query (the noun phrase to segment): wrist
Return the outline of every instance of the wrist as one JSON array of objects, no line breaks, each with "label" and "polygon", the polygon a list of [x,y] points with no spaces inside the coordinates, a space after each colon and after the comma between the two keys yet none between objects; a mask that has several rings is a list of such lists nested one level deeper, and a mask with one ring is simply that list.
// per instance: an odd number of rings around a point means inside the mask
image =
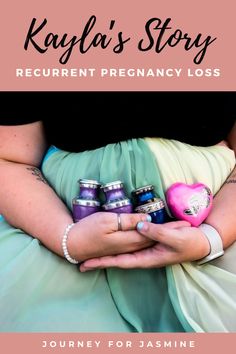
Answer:
[{"label": "wrist", "polygon": [[197,261],[198,265],[201,265],[211,261],[223,255],[224,253],[222,240],[217,230],[212,226],[208,224],[204,223],[198,227],[202,232],[205,236],[208,242],[209,246],[209,252],[205,257],[200,259]]},{"label": "wrist", "polygon": [[75,225],[75,223],[69,223],[65,228],[62,238],[61,246],[62,248],[64,258],[69,262],[73,264],[79,264],[79,262],[75,255],[73,251],[74,247],[72,247],[74,239],[72,231],[74,229]]},{"label": "wrist", "polygon": [[202,230],[201,228],[197,227],[198,231],[198,238],[200,238],[199,256],[198,257],[196,260],[202,259],[210,254],[211,250],[211,247],[208,239],[206,235]]}]

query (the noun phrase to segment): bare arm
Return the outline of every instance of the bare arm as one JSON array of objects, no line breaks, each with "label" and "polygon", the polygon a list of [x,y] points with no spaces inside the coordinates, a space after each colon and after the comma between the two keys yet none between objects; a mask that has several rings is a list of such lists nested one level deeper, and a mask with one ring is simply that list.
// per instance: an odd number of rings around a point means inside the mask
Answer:
[{"label": "bare arm", "polygon": [[[42,122],[18,126],[0,126],[0,212],[10,224],[23,230],[27,233],[38,239],[48,248],[59,255],[63,256],[61,244],[62,237],[67,225],[73,222],[70,212],[53,190],[47,183],[38,168],[47,147],[44,134]],[[71,229],[68,241],[68,249],[73,258],[81,260],[98,256],[132,251],[149,246],[151,242],[134,230],[139,220],[146,220],[146,215],[134,214],[122,215],[122,226],[124,231],[117,232],[117,215],[112,213],[97,213],[82,220]],[[111,238],[106,236],[112,234]]]},{"label": "bare arm", "polygon": [[1,140],[0,152],[0,210],[3,215],[10,224],[25,231],[38,239],[49,248],[54,250],[56,253],[61,254],[60,235],[62,235],[66,224],[71,223],[72,219],[70,214],[64,205],[44,179],[38,167],[47,148],[41,121],[36,123],[19,126],[0,126],[0,142]]},{"label": "bare arm", "polygon": [[[205,222],[211,225],[217,229],[221,236],[223,241],[224,248],[226,248],[233,243],[236,239],[236,176],[236,169],[235,167],[231,174],[227,179],[225,183],[215,197],[212,211],[208,217]],[[234,150],[236,155],[236,122],[228,137],[227,141],[230,147]]]}]

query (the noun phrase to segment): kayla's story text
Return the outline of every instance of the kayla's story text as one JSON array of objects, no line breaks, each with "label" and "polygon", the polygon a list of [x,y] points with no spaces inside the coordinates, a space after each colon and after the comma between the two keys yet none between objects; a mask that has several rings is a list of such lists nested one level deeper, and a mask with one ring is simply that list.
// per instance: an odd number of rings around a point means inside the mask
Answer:
[{"label": "kayla's story text", "polygon": [[[55,32],[47,32],[47,19],[45,18],[42,22],[38,22],[36,18],[32,18],[24,43],[24,48],[26,51],[32,48],[42,54],[46,53],[50,48],[55,50],[64,49],[59,55],[59,63],[66,64],[74,51],[81,54],[85,54],[94,48],[99,47],[104,50],[111,50],[115,54],[119,54],[123,52],[132,38],[124,34],[117,26],[115,20],[111,20],[105,33],[98,31],[97,19],[94,14],[89,19],[79,35],[70,35],[67,33],[60,35]],[[157,17],[152,17],[144,24],[143,36],[137,42],[137,50],[144,52],[155,51],[158,55],[167,48],[173,48],[177,46],[182,46],[183,50],[188,51],[194,51],[193,58],[193,62],[198,65],[203,61],[209,47],[216,39],[209,35],[203,35],[201,32],[194,36],[179,29],[173,28],[171,17],[163,20]]]}]

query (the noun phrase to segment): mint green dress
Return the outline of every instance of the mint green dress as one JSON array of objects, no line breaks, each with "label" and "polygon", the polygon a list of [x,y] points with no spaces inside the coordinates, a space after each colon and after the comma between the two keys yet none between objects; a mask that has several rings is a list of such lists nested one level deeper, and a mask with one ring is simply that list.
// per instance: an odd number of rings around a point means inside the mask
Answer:
[{"label": "mint green dress", "polygon": [[[177,332],[196,331],[184,307],[181,303],[182,299],[178,289],[178,283],[171,267],[167,268],[143,270],[139,269],[129,270],[111,269],[80,273],[78,267],[69,263],[46,248],[37,240],[26,234],[21,230],[13,228],[1,217],[0,224],[0,332]],[[116,144],[112,144],[100,149],[78,153],[69,153],[52,147],[46,155],[42,165],[42,170],[47,180],[71,210],[71,200],[78,192],[78,178],[96,179],[104,183],[116,180],[123,180],[128,194],[137,187],[148,184],[153,184],[160,197],[165,199],[165,176],[158,166],[157,156],[155,151],[157,147],[159,157],[163,157],[162,153],[167,154],[158,145],[166,147],[166,141],[160,139],[156,147],[151,146],[150,141],[143,139],[136,139]],[[233,167],[232,157],[229,155],[226,176]],[[159,162],[165,170],[163,162]],[[182,144],[181,151],[186,145]]]}]

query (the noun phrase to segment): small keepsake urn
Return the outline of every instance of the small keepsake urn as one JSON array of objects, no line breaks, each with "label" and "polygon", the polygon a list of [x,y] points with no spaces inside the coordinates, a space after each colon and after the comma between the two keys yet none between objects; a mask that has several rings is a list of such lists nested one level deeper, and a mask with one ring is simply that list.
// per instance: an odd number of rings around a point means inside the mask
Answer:
[{"label": "small keepsake urn", "polygon": [[99,189],[101,185],[98,181],[94,180],[84,179],[79,179],[78,184],[79,182],[79,195],[72,199],[72,208],[73,218],[74,222],[77,222],[85,217],[101,210],[100,206],[100,202],[98,198]]},{"label": "small keepsake urn", "polygon": [[126,196],[124,188],[124,183],[119,180],[111,182],[105,184],[101,186],[101,190],[103,191],[105,195],[106,203],[102,205],[103,210],[105,211],[117,213],[132,213],[133,211],[133,207],[130,199]]},{"label": "small keepsake urn", "polygon": [[167,215],[164,203],[162,199],[158,197],[157,196],[154,191],[154,186],[152,185],[146,185],[141,187],[140,187],[132,191],[132,195],[134,199],[135,206],[135,212],[148,214],[152,217],[151,218],[152,223],[161,224],[161,223],[165,223],[167,220]]},{"label": "small keepsake urn", "polygon": [[212,207],[213,197],[211,190],[205,184],[201,183],[197,183],[189,185],[184,183],[175,183],[170,186],[166,192],[166,198],[167,204],[172,214],[176,219],[188,221],[191,225],[196,227],[200,225],[207,217]]}]

